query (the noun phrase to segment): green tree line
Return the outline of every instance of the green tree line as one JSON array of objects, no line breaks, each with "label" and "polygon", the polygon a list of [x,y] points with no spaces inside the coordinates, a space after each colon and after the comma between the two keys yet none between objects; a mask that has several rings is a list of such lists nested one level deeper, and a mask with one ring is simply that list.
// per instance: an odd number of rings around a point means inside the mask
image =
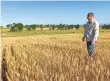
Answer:
[{"label": "green tree line", "polygon": [[39,29],[43,30],[43,28],[49,28],[51,30],[57,29],[62,30],[67,30],[75,28],[75,29],[79,29],[80,27],[80,25],[79,24],[75,25],[70,24],[72,25],[62,24],[57,25],[53,24],[46,24],[48,25],[39,24],[25,25],[24,25],[21,23],[15,23],[11,24],[7,24],[6,27],[10,28],[10,31],[13,32],[18,31],[22,31],[24,27],[25,29],[26,27],[27,31],[36,30],[36,28],[41,28]]},{"label": "green tree line", "polygon": [[102,24],[102,29],[110,29],[110,24],[106,25],[108,24],[104,24],[103,26]]},{"label": "green tree line", "polygon": [[[22,31],[24,27],[25,29],[26,27],[27,31],[36,30],[36,28],[41,28],[39,29],[43,30],[43,28],[49,28],[51,30],[59,29],[60,30],[64,30],[75,29],[79,29],[81,27],[78,23],[77,25],[69,24],[71,25],[67,24],[58,24],[60,25],[52,24],[46,24],[48,25],[39,24],[25,25],[24,25],[21,23],[15,23],[11,24],[7,24],[6,27],[10,28],[10,31],[13,32],[18,31]],[[103,30],[104,29],[110,29],[110,24],[107,25],[105,24],[101,26]],[[83,26],[85,26],[84,24]]]}]

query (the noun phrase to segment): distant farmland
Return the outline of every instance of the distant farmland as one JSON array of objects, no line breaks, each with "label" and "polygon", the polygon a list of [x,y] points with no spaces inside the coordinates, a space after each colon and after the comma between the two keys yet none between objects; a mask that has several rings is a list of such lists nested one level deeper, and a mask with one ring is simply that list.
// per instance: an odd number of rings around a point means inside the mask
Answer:
[{"label": "distant farmland", "polygon": [[[78,30],[74,33],[73,34],[74,30],[64,31],[63,30],[63,34],[61,30],[58,31],[61,33],[57,34],[58,32],[57,30],[52,31],[57,33],[53,35],[54,34],[50,31],[51,32],[50,34],[48,30],[46,31],[39,31],[40,34],[38,36],[36,33],[32,36],[26,36],[25,34],[23,37],[21,33],[20,37],[13,33],[13,36],[15,37],[11,37],[12,33],[4,31],[4,33],[8,36],[4,36],[3,40],[2,38],[2,43],[3,47],[2,54],[3,55],[5,59],[2,59],[7,62],[5,62],[2,67],[4,67],[4,73],[2,70],[2,75],[5,74],[2,78],[7,78],[8,81],[109,81],[110,79],[110,34],[109,30],[101,30],[101,34],[100,34],[98,43],[96,49],[96,59],[94,60],[89,59],[86,48],[86,43],[81,41],[82,36],[83,34],[83,30]],[[40,33],[43,32],[44,32],[44,34]],[[24,30],[22,33],[25,32]]]}]

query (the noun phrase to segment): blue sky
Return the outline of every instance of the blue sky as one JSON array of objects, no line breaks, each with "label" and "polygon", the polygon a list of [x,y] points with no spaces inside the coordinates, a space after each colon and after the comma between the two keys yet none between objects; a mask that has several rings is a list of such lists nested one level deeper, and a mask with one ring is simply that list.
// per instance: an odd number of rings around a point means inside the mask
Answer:
[{"label": "blue sky", "polygon": [[101,2],[93,1],[70,1],[40,1],[42,2],[34,1],[2,1],[1,6],[2,7],[1,12],[1,19],[2,25],[10,24],[15,23],[32,24],[61,24],[59,23],[66,24],[85,24],[87,21],[86,16],[88,12],[93,12],[95,14],[95,18],[99,21],[100,24],[106,24],[110,23],[110,1],[106,2],[102,1]]}]

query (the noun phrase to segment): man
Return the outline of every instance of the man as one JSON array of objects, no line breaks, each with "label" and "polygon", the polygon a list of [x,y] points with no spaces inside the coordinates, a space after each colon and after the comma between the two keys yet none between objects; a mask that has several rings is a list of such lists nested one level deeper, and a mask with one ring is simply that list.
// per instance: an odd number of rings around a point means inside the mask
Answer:
[{"label": "man", "polygon": [[87,47],[87,48],[89,56],[93,57],[94,55],[95,47],[97,40],[97,39],[99,35],[99,23],[95,20],[94,15],[91,11],[90,13],[88,13],[87,17],[88,21],[85,26],[85,30],[84,35],[82,39],[82,41],[84,41],[86,37]]}]

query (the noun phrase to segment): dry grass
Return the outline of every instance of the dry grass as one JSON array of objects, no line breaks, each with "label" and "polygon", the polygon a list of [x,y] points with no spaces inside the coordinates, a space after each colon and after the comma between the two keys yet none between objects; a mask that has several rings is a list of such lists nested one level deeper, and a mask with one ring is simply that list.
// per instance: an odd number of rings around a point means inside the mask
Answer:
[{"label": "dry grass", "polygon": [[96,59],[94,60],[92,60],[88,57],[86,47],[86,43],[81,42],[81,35],[73,34],[69,34],[67,35],[61,35],[51,36],[41,35],[37,36],[21,37],[14,37],[4,38],[2,39],[3,45],[3,54],[5,57],[7,66],[6,76],[8,80],[9,81],[110,81],[110,36],[109,33],[107,37],[100,35],[99,41],[97,45],[96,52]]}]

